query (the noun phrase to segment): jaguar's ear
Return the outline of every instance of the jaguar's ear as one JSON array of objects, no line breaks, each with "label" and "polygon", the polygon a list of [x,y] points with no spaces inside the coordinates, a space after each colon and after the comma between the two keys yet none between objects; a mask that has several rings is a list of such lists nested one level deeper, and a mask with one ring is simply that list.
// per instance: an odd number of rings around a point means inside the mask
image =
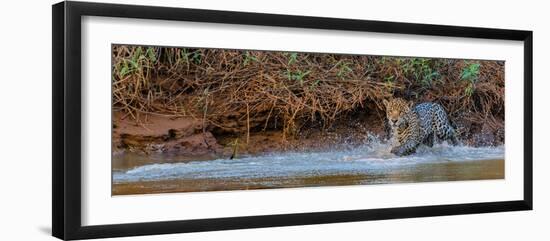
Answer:
[{"label": "jaguar's ear", "polygon": [[389,102],[385,99],[384,98],[383,103],[384,107],[387,108],[388,108],[388,106]]}]

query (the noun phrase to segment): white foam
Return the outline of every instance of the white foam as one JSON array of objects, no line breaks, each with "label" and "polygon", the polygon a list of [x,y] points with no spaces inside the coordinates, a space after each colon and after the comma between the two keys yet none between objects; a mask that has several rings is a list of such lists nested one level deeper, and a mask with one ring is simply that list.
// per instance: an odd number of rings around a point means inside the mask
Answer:
[{"label": "white foam", "polygon": [[444,144],[436,145],[432,148],[421,146],[416,153],[408,156],[400,157],[391,154],[387,145],[380,143],[376,143],[351,150],[346,150],[319,152],[296,152],[276,153],[230,160],[226,159],[219,159],[208,161],[197,161],[176,163],[150,164],[123,171],[113,173],[113,179],[114,183],[140,181],[177,179],[182,178],[188,179],[199,178],[249,178],[303,176],[342,174],[380,173],[389,170],[422,164],[449,162],[477,161],[495,159],[504,159],[504,146],[491,147],[452,146]]}]

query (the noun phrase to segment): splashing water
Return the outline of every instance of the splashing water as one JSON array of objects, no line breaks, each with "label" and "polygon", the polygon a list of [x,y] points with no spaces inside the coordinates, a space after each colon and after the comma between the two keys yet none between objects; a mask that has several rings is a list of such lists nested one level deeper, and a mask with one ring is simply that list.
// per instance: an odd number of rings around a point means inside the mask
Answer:
[{"label": "splashing water", "polygon": [[287,152],[245,157],[238,159],[219,159],[207,161],[197,161],[174,163],[152,164],[140,166],[129,170],[113,172],[113,183],[182,179],[228,179],[235,178],[239,179],[264,178],[285,178],[297,176],[302,177],[327,175],[368,174],[384,173],[392,170],[412,168],[416,165],[455,162],[471,162],[485,160],[504,159],[504,146],[488,147],[453,146],[442,144],[430,148],[422,146],[412,155],[401,157],[391,154],[387,145],[376,142],[372,144],[350,150],[344,150],[320,152]]}]

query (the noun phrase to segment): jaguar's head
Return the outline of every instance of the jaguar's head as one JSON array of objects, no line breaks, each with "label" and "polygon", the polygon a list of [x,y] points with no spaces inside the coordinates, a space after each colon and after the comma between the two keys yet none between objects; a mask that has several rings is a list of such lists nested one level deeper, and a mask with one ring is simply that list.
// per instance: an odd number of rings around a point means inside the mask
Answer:
[{"label": "jaguar's head", "polygon": [[400,118],[411,110],[413,103],[400,98],[394,98],[389,100],[383,100],[383,103],[386,109],[386,116],[388,120],[389,125],[393,128],[397,128],[398,127]]}]

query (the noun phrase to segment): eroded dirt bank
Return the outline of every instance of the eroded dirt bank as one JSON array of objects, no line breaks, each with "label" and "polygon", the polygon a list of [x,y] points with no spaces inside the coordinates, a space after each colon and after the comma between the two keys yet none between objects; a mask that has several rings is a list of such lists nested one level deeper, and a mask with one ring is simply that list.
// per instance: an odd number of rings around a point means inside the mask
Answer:
[{"label": "eroded dirt bank", "polygon": [[286,136],[279,130],[264,130],[239,133],[231,133],[217,130],[213,125],[206,125],[200,120],[190,117],[173,117],[158,115],[149,115],[138,122],[120,112],[115,112],[113,116],[113,146],[114,154],[133,153],[148,155],[154,155],[159,154],[176,156],[191,160],[200,160],[229,157],[234,154],[239,155],[244,155],[293,150],[317,150],[329,148],[343,148],[363,144],[373,137],[384,139],[386,135],[383,123],[372,117],[362,116],[354,120],[343,121],[325,130],[321,128],[309,128],[292,137]]},{"label": "eroded dirt bank", "polygon": [[[137,155],[119,165],[130,167],[142,164],[136,156],[162,155],[158,162],[172,162],[170,156],[175,157],[174,161],[198,160],[207,160],[221,158],[228,158],[233,155],[237,156],[286,151],[309,151],[344,148],[350,148],[367,143],[374,140],[385,140],[387,136],[387,130],[383,122],[383,117],[366,113],[358,114],[334,123],[329,129],[309,124],[306,128],[301,128],[295,136],[285,136],[281,130],[273,129],[264,130],[260,129],[253,129],[249,132],[243,131],[234,133],[219,129],[215,126],[206,124],[202,120],[190,117],[173,117],[161,115],[150,115],[137,121],[122,112],[115,112],[113,116],[113,149],[115,155],[132,153]],[[455,119],[454,123],[460,135],[460,139],[463,144],[474,146],[482,146],[499,145],[504,142],[504,132],[500,129],[492,129],[487,126],[480,126]]]}]

